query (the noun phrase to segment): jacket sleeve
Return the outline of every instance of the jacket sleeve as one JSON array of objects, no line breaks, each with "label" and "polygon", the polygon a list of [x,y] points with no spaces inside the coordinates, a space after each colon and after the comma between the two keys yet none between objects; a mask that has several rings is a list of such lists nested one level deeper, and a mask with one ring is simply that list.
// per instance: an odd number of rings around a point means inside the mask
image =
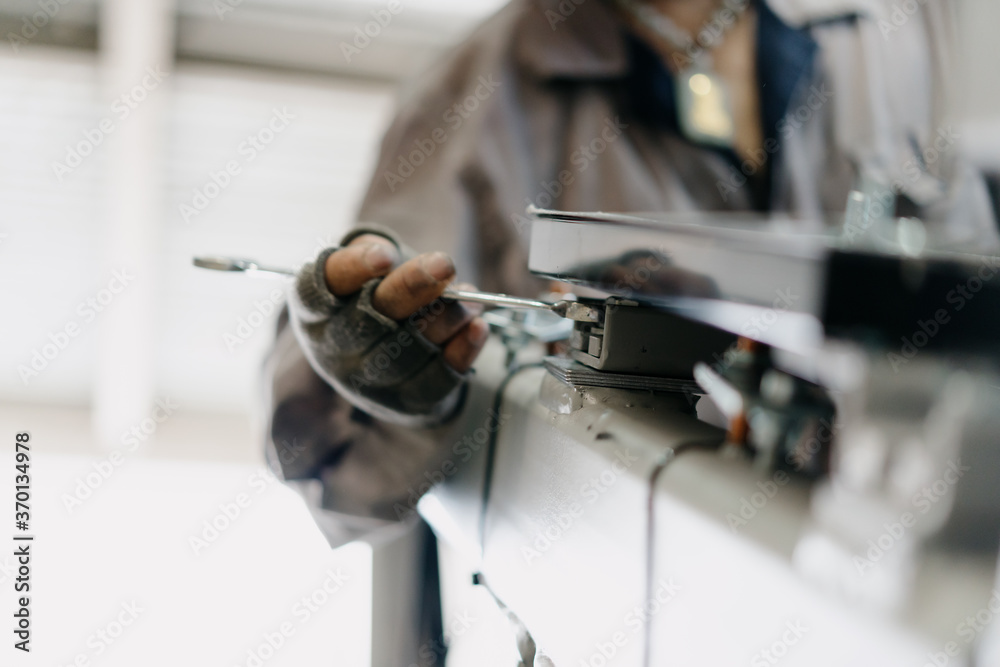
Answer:
[{"label": "jacket sleeve", "polygon": [[281,316],[275,343],[265,363],[264,408],[268,416],[265,437],[267,463],[276,475],[303,496],[317,523],[332,546],[336,547],[393,524],[412,515],[419,497],[429,488],[427,472],[432,472],[441,465],[447,437],[444,429],[411,429],[378,420],[352,405],[314,371],[288,323],[289,315],[287,309]]},{"label": "jacket sleeve", "polygon": [[[525,294],[536,294],[540,283],[526,271],[526,245],[499,202],[523,202],[535,177],[521,117],[506,107],[520,79],[508,58],[509,25],[523,3],[514,3],[484,25],[473,38],[419,82],[419,89],[406,96],[382,142],[380,156],[358,216],[361,225],[384,225],[385,235],[397,242],[402,238],[419,252],[442,250],[454,257],[458,279],[478,284],[483,289]],[[301,289],[292,295],[266,366],[264,413],[269,415],[266,437],[267,460],[279,476],[302,494],[331,544],[341,544],[393,523],[411,513],[453,444],[454,428],[433,421],[405,426],[379,417],[357,401],[352,402],[325,376],[324,364],[300,329],[320,324],[333,296],[317,288],[311,309],[303,302]],[[474,113],[457,114],[455,104],[472,99],[479,105]]]},{"label": "jacket sleeve", "polygon": [[[317,277],[311,288],[303,290],[300,283],[289,297],[289,309],[281,318],[279,331],[265,366],[265,414],[269,415],[266,437],[267,458],[274,472],[302,495],[331,545],[342,544],[393,524],[411,514],[450,445],[449,428],[429,419],[425,424],[399,424],[354,399],[331,379],[323,355],[323,332],[334,298]],[[425,97],[405,103],[383,141],[382,156],[361,211],[361,221],[385,225],[385,235],[398,244],[401,237],[421,251],[445,250],[454,257],[461,279],[473,281],[483,277],[477,266],[477,230],[484,222],[482,209],[472,204],[491,186],[478,179],[482,187],[470,187],[467,169],[458,165],[475,161],[466,152],[478,133],[471,120],[435,146],[433,155],[413,172],[400,165],[398,156],[412,153],[405,149],[426,138],[433,143],[444,123]],[[511,245],[496,249],[493,266],[501,265],[513,255]],[[486,287],[506,287],[495,280]],[[526,276],[522,263],[516,275]]]}]

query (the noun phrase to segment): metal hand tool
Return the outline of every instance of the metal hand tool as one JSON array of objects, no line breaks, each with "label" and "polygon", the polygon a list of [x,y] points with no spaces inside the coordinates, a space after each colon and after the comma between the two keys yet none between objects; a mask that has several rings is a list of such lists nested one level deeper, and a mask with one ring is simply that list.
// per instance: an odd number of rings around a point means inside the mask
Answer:
[{"label": "metal hand tool", "polygon": [[[479,303],[500,308],[506,308],[550,311],[562,317],[576,321],[599,322],[602,309],[576,301],[566,300],[547,302],[494,293],[469,291],[446,288],[441,298],[457,301]],[[202,256],[193,258],[193,264],[198,267],[213,270],[235,272],[259,272],[290,276],[294,276],[295,272],[289,269],[264,266],[253,260],[215,256]]]}]

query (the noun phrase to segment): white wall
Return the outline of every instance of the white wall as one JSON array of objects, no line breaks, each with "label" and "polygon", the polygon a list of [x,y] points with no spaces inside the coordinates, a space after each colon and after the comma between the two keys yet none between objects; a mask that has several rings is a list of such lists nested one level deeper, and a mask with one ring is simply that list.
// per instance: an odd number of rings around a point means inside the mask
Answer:
[{"label": "white wall", "polygon": [[[270,325],[260,326],[244,344],[227,346],[224,337],[281,283],[196,270],[189,265],[194,253],[229,253],[292,266],[302,262],[318,245],[335,241],[352,219],[393,104],[390,86],[214,66],[182,64],[152,94],[167,97],[166,154],[149,158],[162,164],[165,203],[158,221],[160,232],[156,293],[156,391],[192,409],[215,411],[248,411],[262,356],[270,338]],[[106,117],[117,119],[116,113],[98,102],[98,72],[93,54],[43,49],[16,58],[0,51],[0,227],[0,281],[11,288],[0,291],[0,312],[8,313],[0,355],[0,401],[87,404],[94,375],[100,314],[89,323],[78,304],[98,295],[112,277],[99,274],[102,162],[113,132],[75,170],[58,178],[52,162],[66,160],[67,146],[76,145]],[[240,164],[240,173],[204,211],[186,222],[178,209],[233,159]],[[29,377],[26,385],[17,370],[72,321],[82,329],[37,377]],[[295,119],[251,162],[240,144],[266,126],[276,109],[286,109]]]},{"label": "white wall", "polygon": [[1000,172],[1000,3],[995,0],[961,0],[959,4],[959,62],[956,71],[961,74],[963,91],[957,100],[956,116],[963,127],[963,148],[968,157],[984,168]]}]

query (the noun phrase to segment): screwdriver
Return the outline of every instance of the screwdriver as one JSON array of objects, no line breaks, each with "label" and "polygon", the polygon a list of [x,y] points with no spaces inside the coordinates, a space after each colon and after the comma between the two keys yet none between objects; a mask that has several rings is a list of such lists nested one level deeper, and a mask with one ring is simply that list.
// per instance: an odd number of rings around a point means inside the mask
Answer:
[{"label": "screwdriver", "polygon": [[[506,308],[550,311],[564,318],[585,322],[598,322],[603,309],[572,300],[562,300],[554,302],[548,302],[511,296],[497,293],[466,291],[449,288],[444,289],[442,298],[448,300],[479,303],[500,308]],[[255,272],[294,276],[295,272],[289,269],[265,266],[253,260],[215,256],[203,256],[193,258],[193,264],[198,267],[212,270],[251,273]]]}]

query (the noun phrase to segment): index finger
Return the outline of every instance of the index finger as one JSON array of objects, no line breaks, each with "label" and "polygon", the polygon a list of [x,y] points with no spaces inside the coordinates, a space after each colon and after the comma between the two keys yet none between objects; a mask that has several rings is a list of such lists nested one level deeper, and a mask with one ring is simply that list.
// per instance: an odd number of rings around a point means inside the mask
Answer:
[{"label": "index finger", "polygon": [[371,234],[365,234],[353,240],[349,245],[334,252],[327,258],[324,269],[327,286],[335,296],[344,296],[356,293],[368,280],[386,275],[399,260],[399,254],[394,244],[384,237]]}]

